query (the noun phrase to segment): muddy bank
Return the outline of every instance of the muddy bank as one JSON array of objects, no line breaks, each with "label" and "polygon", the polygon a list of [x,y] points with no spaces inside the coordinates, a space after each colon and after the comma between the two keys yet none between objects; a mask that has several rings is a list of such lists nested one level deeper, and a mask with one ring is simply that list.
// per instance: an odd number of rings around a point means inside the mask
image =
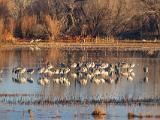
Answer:
[{"label": "muddy bank", "polygon": [[118,42],[110,42],[92,43],[74,43],[56,42],[42,42],[36,43],[22,42],[14,43],[0,44],[0,50],[3,49],[8,49],[25,48],[35,47],[42,48],[56,48],[70,50],[85,50],[98,49],[96,50],[103,49],[111,50],[128,51],[138,50],[141,51],[150,51],[150,53],[160,50],[160,42],[128,42],[120,41]]}]

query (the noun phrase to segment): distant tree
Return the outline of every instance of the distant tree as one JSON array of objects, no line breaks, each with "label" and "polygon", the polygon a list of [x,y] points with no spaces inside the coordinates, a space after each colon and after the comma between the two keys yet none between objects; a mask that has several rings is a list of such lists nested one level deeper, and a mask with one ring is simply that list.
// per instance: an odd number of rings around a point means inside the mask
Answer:
[{"label": "distant tree", "polygon": [[[93,0],[91,1],[89,1],[84,5],[83,10],[85,15],[86,16],[82,17],[83,24],[88,25],[88,30],[90,35],[93,36],[102,35],[106,34],[106,28],[110,19],[111,13],[111,9],[109,7],[109,0],[105,1]],[[83,28],[82,30],[84,30]]]}]

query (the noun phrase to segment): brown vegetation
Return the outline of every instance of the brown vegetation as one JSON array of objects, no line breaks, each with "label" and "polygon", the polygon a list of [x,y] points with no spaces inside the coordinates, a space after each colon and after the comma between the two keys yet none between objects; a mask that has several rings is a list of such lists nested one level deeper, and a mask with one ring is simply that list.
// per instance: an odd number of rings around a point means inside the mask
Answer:
[{"label": "brown vegetation", "polygon": [[145,118],[160,118],[160,116],[158,115],[154,115],[150,114],[142,115],[141,113],[137,114],[135,114],[131,112],[129,112],[128,115],[128,119],[138,118],[142,118],[140,119]]},{"label": "brown vegetation", "polygon": [[4,31],[4,25],[2,17],[0,20],[0,39],[2,39],[3,29]]},{"label": "brown vegetation", "polygon": [[106,115],[106,112],[102,109],[104,108],[98,107],[96,107],[94,111],[92,113],[93,116],[99,116],[100,117]]},{"label": "brown vegetation", "polygon": [[53,18],[52,20],[51,16],[47,15],[46,14],[45,19],[47,25],[48,31],[50,31],[51,36],[50,34],[51,39],[55,40],[58,36],[59,34],[60,36],[61,29],[61,25],[60,21],[57,20]]},{"label": "brown vegetation", "polygon": [[[18,38],[31,39],[50,39],[54,40],[58,38],[65,38],[66,36],[73,37],[77,36],[84,37],[89,37],[93,38],[98,37],[102,37],[124,39],[128,38],[131,39],[160,39],[160,12],[159,5],[160,7],[160,2],[156,0],[117,0],[119,1],[113,0],[74,0],[76,1],[70,0],[23,0],[0,0],[0,39],[7,40],[14,39],[14,37]],[[130,4],[132,1],[132,5]]]}]

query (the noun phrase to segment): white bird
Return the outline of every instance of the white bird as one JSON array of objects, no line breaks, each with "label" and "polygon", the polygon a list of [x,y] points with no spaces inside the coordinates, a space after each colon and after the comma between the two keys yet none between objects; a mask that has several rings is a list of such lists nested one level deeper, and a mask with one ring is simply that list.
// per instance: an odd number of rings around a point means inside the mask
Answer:
[{"label": "white bird", "polygon": [[131,65],[130,63],[130,68],[134,68],[136,66],[133,62]]},{"label": "white bird", "polygon": [[85,73],[89,70],[85,67],[82,67],[80,71],[84,73]]},{"label": "white bird", "polygon": [[109,70],[109,72],[114,72],[116,70],[112,67],[110,67]]},{"label": "white bird", "polygon": [[103,68],[104,69],[109,67],[109,64],[107,63],[102,63],[101,68]]},{"label": "white bird", "polygon": [[100,80],[103,85],[105,82],[105,81],[102,77]]},{"label": "white bird", "polygon": [[129,73],[127,72],[121,72],[121,75],[125,77],[128,77],[129,75]]},{"label": "white bird", "polygon": [[47,64],[47,67],[45,67],[49,70],[50,70],[54,67],[53,66],[49,61]]},{"label": "white bird", "polygon": [[88,73],[87,75],[87,79],[90,79],[88,80],[93,79],[91,78],[95,75],[91,74]]},{"label": "white bird", "polygon": [[30,77],[31,78],[27,78],[27,80],[29,83],[33,83],[34,81],[34,79]]},{"label": "white bird", "polygon": [[55,73],[49,70],[47,74],[48,77],[52,77],[54,74]]},{"label": "white bird", "polygon": [[148,83],[149,82],[149,78],[147,76],[144,78],[144,82]]},{"label": "white bird", "polygon": [[130,73],[133,72],[133,69],[128,69],[129,74]]},{"label": "white bird", "polygon": [[93,77],[92,82],[98,85],[101,83],[100,79],[96,78],[94,78]]},{"label": "white bird", "polygon": [[24,84],[28,81],[23,77],[19,77],[21,78],[12,78],[13,81],[20,84]]},{"label": "white bird", "polygon": [[64,85],[68,87],[72,84],[68,81],[65,81],[64,84]]},{"label": "white bird", "polygon": [[38,68],[38,72],[39,74],[43,74],[45,70],[45,68],[43,66],[42,68]]},{"label": "white bird", "polygon": [[52,80],[54,81],[53,82],[57,84],[61,83],[59,82],[61,81],[57,78]]},{"label": "white bird", "polygon": [[81,79],[80,82],[81,85],[86,86],[88,81],[86,80],[88,79]]},{"label": "white bird", "polygon": [[129,81],[133,81],[133,77],[131,76],[130,76],[126,79]]},{"label": "white bird", "polygon": [[58,75],[59,73],[60,75],[60,69],[56,69],[54,72],[54,74]]},{"label": "white bird", "polygon": [[91,68],[94,68],[95,67],[95,63],[93,62],[91,62]]},{"label": "white bird", "polygon": [[71,66],[71,68],[76,68],[77,67],[77,63],[73,63]]},{"label": "white bird", "polygon": [[2,76],[3,70],[0,70],[0,76],[2,79]]},{"label": "white bird", "polygon": [[45,82],[44,82],[43,78],[39,78],[39,80],[37,81],[39,85],[45,86]]},{"label": "white bird", "polygon": [[135,77],[135,73],[133,71],[129,74],[133,77]]},{"label": "white bird", "polygon": [[95,75],[100,75],[102,73],[98,70],[100,69],[96,69],[94,72]]},{"label": "white bird", "polygon": [[54,68],[53,67],[52,65],[48,65],[47,68],[48,69],[50,70]]},{"label": "white bird", "polygon": [[27,82],[26,78],[22,77],[23,78],[18,78],[19,82],[23,84],[27,83]]},{"label": "white bird", "polygon": [[112,84],[116,82],[115,81],[113,78],[109,78],[108,81],[111,85]]},{"label": "white bird", "polygon": [[3,72],[2,68],[1,70],[0,68],[0,74],[4,73]]},{"label": "white bird", "polygon": [[43,77],[44,78],[39,78],[38,82],[37,80],[38,84],[39,84],[43,86],[48,85],[50,82],[47,78]]},{"label": "white bird", "polygon": [[40,39],[36,39],[35,42],[40,42],[42,40]]},{"label": "white bird", "polygon": [[79,66],[77,67],[82,67],[83,65],[82,61],[81,63],[80,61],[77,65]]},{"label": "white bird", "polygon": [[34,50],[39,51],[41,50],[41,48],[37,46],[34,46]]},{"label": "white bird", "polygon": [[24,74],[25,73],[27,69],[26,68],[22,68],[20,71],[20,74]]},{"label": "white bird", "polygon": [[23,75],[27,70],[26,68],[20,67],[16,67],[18,68],[13,68],[12,73],[16,74],[18,78],[19,77],[21,76],[19,75]]},{"label": "white bird", "polygon": [[49,78],[48,80],[45,76],[43,79],[43,80],[46,86],[47,85],[50,83]]},{"label": "white bird", "polygon": [[126,69],[130,67],[131,66],[127,63],[122,63],[121,66],[121,68]]},{"label": "white bird", "polygon": [[108,71],[102,70],[101,73],[102,77],[108,77],[109,73]]},{"label": "white bird", "polygon": [[71,76],[72,78],[77,79],[78,77],[79,76],[75,73],[72,73]]},{"label": "white bird", "polygon": [[148,67],[144,67],[143,69],[145,73],[148,73],[149,71]]},{"label": "white bird", "polygon": [[70,71],[70,67],[69,69],[68,67],[64,69],[64,74],[68,74]]},{"label": "white bird", "polygon": [[59,79],[59,83],[68,87],[68,85],[69,87],[71,83],[70,82],[68,79],[69,78],[61,77]]},{"label": "white bird", "polygon": [[92,67],[92,63],[91,62],[87,62],[89,63],[86,63],[86,66],[88,69]]},{"label": "white bird", "polygon": [[45,74],[47,74],[50,70],[47,68],[45,68],[43,72]]},{"label": "white bird", "polygon": [[35,42],[34,41],[33,38],[30,42],[31,43]]},{"label": "white bird", "polygon": [[31,75],[34,73],[34,69],[27,69],[27,73]]}]

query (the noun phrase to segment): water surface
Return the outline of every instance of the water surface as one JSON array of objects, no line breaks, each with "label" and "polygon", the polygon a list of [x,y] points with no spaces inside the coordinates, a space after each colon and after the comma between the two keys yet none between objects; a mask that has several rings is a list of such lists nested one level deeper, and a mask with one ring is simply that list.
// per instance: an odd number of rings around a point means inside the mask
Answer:
[{"label": "water surface", "polygon": [[[158,56],[152,57],[146,55],[142,52],[124,52],[100,50],[62,50],[54,48],[50,49],[43,49],[34,50],[31,48],[27,48],[23,49],[3,50],[0,51],[0,69],[4,69],[4,73],[2,75],[0,86],[0,94],[2,95],[0,98],[1,102],[0,111],[0,115],[4,119],[22,119],[29,118],[28,113],[25,111],[31,108],[34,114],[34,119],[69,119],[95,119],[90,115],[96,105],[85,105],[81,104],[75,105],[46,105],[42,106],[26,105],[8,105],[6,106],[3,102],[23,100],[24,101],[33,101],[39,99],[43,100],[48,99],[53,101],[58,100],[68,100],[72,99],[81,100],[107,100],[114,99],[119,100],[124,98],[131,99],[152,99],[160,97],[160,84],[159,80],[160,64],[160,60]],[[59,68],[59,63],[65,63],[69,67],[74,63],[80,62],[85,63],[89,62],[102,63],[106,62],[111,64],[115,64],[123,61],[129,63],[133,63],[137,66],[134,67],[135,76],[133,81],[128,81],[126,77],[121,77],[119,82],[116,84],[108,84],[108,83],[97,85],[89,83],[85,86],[81,85],[70,76],[70,73],[66,76],[69,80],[71,82],[71,86],[68,87],[59,85],[52,84],[52,83],[47,86],[41,86],[36,82],[40,76],[36,73],[31,76],[35,80],[33,84],[29,83],[23,84],[18,84],[12,81],[12,77],[16,77],[12,72],[12,68],[19,66],[36,69],[43,66],[48,62],[51,62],[55,68]],[[103,119],[116,119],[117,117],[122,120],[127,119],[127,113],[131,111],[137,113],[141,112],[148,113],[160,114],[158,111],[160,110],[159,106],[149,106],[141,105],[143,106],[113,105],[107,105],[103,104],[105,105],[101,105],[107,112],[110,115]],[[149,68],[149,72],[146,74],[143,69],[147,66]],[[148,83],[143,81],[146,75],[149,79]],[[28,96],[22,96],[22,94],[27,94]],[[21,95],[15,97],[14,94]],[[11,96],[4,96],[4,94],[9,95]],[[27,75],[24,76],[27,77]]]}]

